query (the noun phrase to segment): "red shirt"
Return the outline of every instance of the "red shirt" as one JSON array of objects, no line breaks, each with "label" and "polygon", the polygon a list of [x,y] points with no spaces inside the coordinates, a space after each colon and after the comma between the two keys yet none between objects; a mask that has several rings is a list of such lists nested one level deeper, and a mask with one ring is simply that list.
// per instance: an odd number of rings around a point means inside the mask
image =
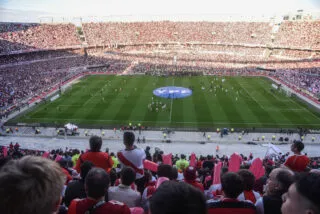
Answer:
[{"label": "red shirt", "polygon": [[204,188],[202,184],[194,180],[195,181],[185,180],[183,181],[195,187],[196,188],[197,188],[203,192],[204,192]]},{"label": "red shirt", "polygon": [[293,171],[298,172],[302,172],[306,170],[306,168],[310,161],[308,157],[304,155],[293,155],[288,158],[284,164],[285,166],[289,168]]},{"label": "red shirt", "polygon": [[210,199],[207,203],[208,207],[208,214],[217,214],[215,213],[224,214],[256,214],[256,209],[255,205],[249,202],[245,201],[239,201],[236,199],[231,199],[227,198],[229,199],[224,199],[220,201],[216,201],[210,202]]},{"label": "red shirt", "polygon": [[113,160],[112,159],[107,153],[101,152],[93,152],[89,151],[81,155],[77,161],[75,168],[79,174],[80,172],[80,167],[83,162],[88,161],[89,161],[93,163],[95,167],[99,167],[105,169],[107,173],[108,172],[112,169],[113,164]]},{"label": "red shirt", "polygon": [[[97,208],[94,212],[94,214],[104,214],[108,213],[117,214],[130,214],[130,209],[123,203],[116,201],[112,200],[103,204],[103,205]],[[86,198],[81,200],[77,199],[72,200],[72,201],[68,209],[68,214],[84,214],[86,211],[97,203],[97,201],[90,199]]]}]

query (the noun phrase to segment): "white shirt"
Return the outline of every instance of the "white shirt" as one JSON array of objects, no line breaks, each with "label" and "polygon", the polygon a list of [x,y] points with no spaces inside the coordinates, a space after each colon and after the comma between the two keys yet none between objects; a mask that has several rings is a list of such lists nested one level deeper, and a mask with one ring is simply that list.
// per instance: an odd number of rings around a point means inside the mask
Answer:
[{"label": "white shirt", "polygon": [[[140,148],[136,148],[132,150],[122,150],[120,151],[127,160],[129,161],[138,168],[143,170],[144,169],[143,162],[146,158],[146,155],[144,150]],[[143,174],[136,172],[136,179],[139,179],[143,177]],[[122,165],[123,166],[124,166],[123,162]],[[118,161],[122,162],[120,160]]]}]

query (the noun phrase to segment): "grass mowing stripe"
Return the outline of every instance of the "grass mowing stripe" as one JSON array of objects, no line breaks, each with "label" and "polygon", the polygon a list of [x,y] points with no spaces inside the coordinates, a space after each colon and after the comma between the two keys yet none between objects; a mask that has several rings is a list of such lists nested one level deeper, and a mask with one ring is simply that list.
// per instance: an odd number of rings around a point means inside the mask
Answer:
[{"label": "grass mowing stripe", "polygon": [[[272,116],[277,118],[278,120],[282,117],[283,118],[283,122],[287,122],[286,121],[293,123],[296,123],[296,121],[303,121],[304,123],[308,123],[307,122],[301,115],[294,111],[289,111],[291,112],[286,111],[282,111],[282,109],[286,110],[288,108],[293,107],[286,102],[282,102],[281,100],[274,99],[274,96],[270,96],[272,95],[270,93],[266,93],[266,87],[264,87],[260,84],[258,84],[255,80],[252,84],[252,85],[261,90],[257,90],[261,97],[264,97],[274,108],[278,106],[279,110],[275,112],[272,113]],[[261,93],[261,91],[264,91],[264,93]]]},{"label": "grass mowing stripe", "polygon": [[[261,124],[266,123],[271,120],[273,124],[277,124],[277,121],[273,120],[272,117],[270,117],[269,113],[263,109],[259,103],[258,103],[253,99],[244,99],[248,109],[250,109],[252,113],[255,117]],[[241,91],[244,91],[246,95],[246,96],[251,98],[251,96],[247,89],[245,89],[245,85],[244,87],[240,82],[244,80],[237,78],[237,82],[236,80],[235,83],[239,88],[240,86]]]}]

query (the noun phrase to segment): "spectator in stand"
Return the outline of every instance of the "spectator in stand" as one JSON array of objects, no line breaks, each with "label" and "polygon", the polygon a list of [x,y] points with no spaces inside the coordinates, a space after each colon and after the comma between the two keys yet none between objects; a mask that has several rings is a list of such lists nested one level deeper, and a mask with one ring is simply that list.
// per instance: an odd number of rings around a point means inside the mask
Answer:
[{"label": "spectator in stand", "polygon": [[193,187],[182,182],[179,183],[174,181],[165,181],[157,190],[153,195],[150,201],[150,214],[173,214],[171,213],[180,214],[203,214],[207,213],[206,209],[206,205],[204,195],[197,189]]},{"label": "spectator in stand", "polygon": [[251,171],[244,169],[242,169],[238,171],[238,173],[242,179],[243,181],[244,187],[244,191],[238,196],[238,200],[243,201],[245,200],[250,201],[254,204],[255,204],[257,200],[261,197],[259,193],[252,190],[255,182],[255,177]]},{"label": "spectator in stand", "polygon": [[144,176],[144,174],[143,163],[146,157],[145,151],[142,149],[138,148],[134,145],[135,137],[134,133],[130,132],[125,132],[123,135],[123,140],[125,147],[125,149],[118,152],[117,156],[122,165],[122,167],[127,166],[131,167],[134,170],[136,174],[136,178],[135,183],[137,186],[138,191],[142,194],[146,180]]},{"label": "spectator in stand", "polygon": [[320,175],[313,173],[308,173],[301,178],[296,182],[291,185],[287,193],[283,194],[283,203],[281,209],[282,214],[319,214],[320,212]]},{"label": "spectator in stand", "polygon": [[110,213],[115,214],[119,213],[120,214],[130,214],[130,209],[124,204],[120,202],[116,201],[111,201],[105,202],[105,196],[108,191],[110,181],[109,176],[104,169],[93,167],[89,172],[86,177],[85,182],[85,187],[87,194],[87,198],[79,200],[75,198],[71,203],[68,210],[68,214],[84,214],[88,212],[98,214]]},{"label": "spectator in stand", "polygon": [[72,177],[69,171],[68,170],[67,164],[67,160],[63,158],[62,159],[58,161],[58,163],[60,166],[62,171],[65,175],[66,176],[66,180],[65,185],[67,185],[72,179]]},{"label": "spectator in stand", "polygon": [[74,180],[69,183],[66,189],[65,194],[64,201],[66,206],[68,207],[73,199],[77,198],[82,199],[82,198],[86,198],[85,185],[84,186],[86,176],[92,167],[94,167],[94,166],[91,162],[87,161],[86,161],[82,163],[81,168],[81,175],[80,173],[81,179],[79,180]]},{"label": "spectator in stand", "polygon": [[112,159],[107,153],[99,151],[101,150],[102,142],[102,138],[97,136],[92,136],[89,141],[90,146],[90,150],[87,152],[81,155],[77,161],[77,163],[75,168],[79,173],[80,171],[80,167],[83,162],[88,161],[92,162],[93,163],[95,167],[100,167],[107,171],[105,172],[110,172],[111,169],[113,165],[113,163]]},{"label": "spectator in stand", "polygon": [[110,155],[113,161],[113,167],[111,168],[117,168],[119,163],[119,160],[118,159],[112,151],[110,154]]},{"label": "spectator in stand", "polygon": [[125,167],[121,170],[121,174],[120,176],[121,182],[118,186],[114,187],[110,187],[108,191],[108,199],[110,200],[114,200],[122,202],[126,204],[129,208],[138,207],[141,205],[141,194],[138,192],[131,189],[131,185],[134,183],[136,174],[134,170],[130,167]]},{"label": "spectator in stand", "polygon": [[176,160],[176,165],[179,171],[183,172],[189,165],[189,163],[186,159],[186,156],[183,154],[182,153],[180,157],[181,157],[177,162]]},{"label": "spectator in stand", "polygon": [[200,182],[196,181],[197,177],[197,172],[195,167],[190,166],[186,168],[184,172],[184,182],[185,182],[191,185],[196,188],[197,188],[201,191],[204,192],[204,188],[202,184]]},{"label": "spectator in stand", "polygon": [[291,146],[291,151],[295,154],[291,156],[285,161],[284,166],[288,167],[291,170],[295,172],[302,172],[306,171],[308,165],[310,161],[308,157],[306,155],[302,155],[301,152],[304,148],[304,144],[300,141],[295,141]]},{"label": "spectator in stand", "polygon": [[223,191],[224,197],[223,199],[219,201],[209,200],[207,204],[208,206],[208,214],[212,214],[216,213],[223,214],[235,214],[233,213],[242,214],[254,214],[256,213],[256,209],[254,205],[250,202],[244,201],[240,201],[237,199],[239,195],[243,192],[243,182],[241,178],[237,173],[229,172],[222,176],[221,182]]},{"label": "spectator in stand", "polygon": [[0,173],[0,213],[7,214],[52,214],[57,212],[62,199],[61,195],[65,181],[65,177],[58,164],[50,160],[39,157],[26,156],[18,160],[12,160],[2,167]]},{"label": "spectator in stand", "polygon": [[291,170],[281,168],[277,168],[271,171],[268,181],[267,179],[266,191],[265,195],[257,200],[256,205],[255,203],[257,210],[257,214],[281,214],[282,196],[283,194],[287,192],[290,186],[293,182],[294,180],[294,174]]}]

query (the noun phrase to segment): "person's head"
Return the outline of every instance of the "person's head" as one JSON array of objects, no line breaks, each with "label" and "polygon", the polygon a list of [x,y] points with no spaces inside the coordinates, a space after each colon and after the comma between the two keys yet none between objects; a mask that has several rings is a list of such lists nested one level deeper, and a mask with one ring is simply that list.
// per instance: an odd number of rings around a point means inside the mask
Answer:
[{"label": "person's head", "polygon": [[92,136],[89,141],[90,145],[90,150],[93,152],[99,152],[101,148],[102,144],[102,138],[98,136]]},{"label": "person's head", "polygon": [[134,182],[136,178],[136,174],[134,170],[130,167],[124,167],[121,171],[120,175],[121,179],[121,183],[124,185],[129,186]]},{"label": "person's head", "polygon": [[126,146],[130,147],[133,146],[135,140],[135,136],[134,133],[130,132],[124,132],[123,137],[123,141],[125,145]]},{"label": "person's head", "polygon": [[57,211],[58,208],[61,201],[61,195],[65,181],[65,177],[59,165],[51,160],[40,157],[30,156],[26,156],[17,160],[12,160],[2,167],[0,173],[0,209],[1,213],[20,214],[20,213],[29,214],[50,214]]},{"label": "person's head", "polygon": [[173,171],[172,166],[166,164],[162,164],[158,166],[157,173],[158,177],[165,177],[170,179],[171,181],[173,178]]},{"label": "person's head", "polygon": [[290,186],[288,192],[283,195],[283,203],[280,211],[284,214],[320,214],[320,174],[309,173],[304,176]]},{"label": "person's head", "polygon": [[186,159],[186,155],[182,154],[180,156],[181,159]]},{"label": "person's head", "polygon": [[238,171],[238,173],[243,181],[244,189],[246,191],[251,191],[253,188],[255,181],[255,177],[252,172],[246,169],[242,169]]},{"label": "person's head", "polygon": [[272,171],[270,174],[266,184],[266,194],[270,196],[280,196],[288,191],[288,189],[293,182],[294,180],[294,173],[291,171],[287,169],[283,168],[277,168],[273,170]]},{"label": "person's head", "polygon": [[229,171],[227,170],[229,170],[227,166],[223,166],[221,169],[220,174],[221,177]]},{"label": "person's head", "polygon": [[294,153],[300,153],[304,148],[304,143],[303,143],[300,141],[294,141],[292,145],[291,146],[291,151]]},{"label": "person's head", "polygon": [[175,167],[173,167],[172,170],[172,180],[177,180],[178,178],[178,169]]},{"label": "person's head", "polygon": [[228,172],[223,175],[221,179],[222,190],[223,190],[225,196],[229,198],[236,198],[242,193],[244,189],[243,186],[243,182],[240,176],[236,173],[232,172]]},{"label": "person's head", "polygon": [[185,180],[192,181],[194,181],[197,177],[197,172],[195,167],[190,166],[188,167],[184,170],[183,176],[184,175]]},{"label": "person's head", "polygon": [[91,169],[92,167],[93,169],[94,165],[92,162],[88,161],[85,161],[81,164],[80,169],[80,175],[83,180],[85,180],[86,177],[88,173]]},{"label": "person's head", "polygon": [[202,192],[195,188],[190,185],[183,182],[166,181],[161,184],[157,190],[152,196],[150,200],[150,214],[169,214],[173,213],[178,214],[206,214],[206,201],[204,196]]},{"label": "person's head", "polygon": [[109,184],[110,181],[109,176],[104,169],[95,167],[93,167],[88,173],[85,180],[85,187],[87,195],[87,197],[98,199],[105,196],[105,194],[108,190]]}]

